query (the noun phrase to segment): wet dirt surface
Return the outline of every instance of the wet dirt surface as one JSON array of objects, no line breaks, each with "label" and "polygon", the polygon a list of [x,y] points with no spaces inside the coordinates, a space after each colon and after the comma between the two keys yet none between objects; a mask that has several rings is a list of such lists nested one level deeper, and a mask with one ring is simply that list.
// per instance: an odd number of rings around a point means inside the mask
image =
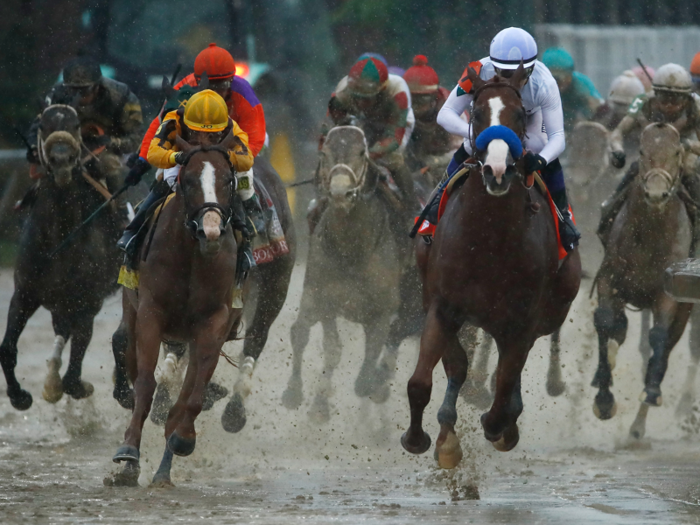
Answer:
[{"label": "wet dirt surface", "polygon": [[[458,431],[466,457],[455,471],[438,470],[430,452],[418,457],[405,453],[398,441],[409,420],[405,386],[418,354],[417,339],[403,343],[390,399],[382,406],[354,396],[353,383],[361,361],[362,330],[354,324],[339,322],[344,347],[341,365],[335,374],[330,423],[315,424],[307,416],[322,364],[320,327],[314,328],[304,367],[304,405],[293,412],[282,407],[280,400],[291,371],[290,327],[295,317],[304,267],[297,266],[290,295],[254,374],[254,389],[248,401],[248,424],[240,434],[226,434],[220,424],[223,401],[197,419],[197,448],[189,458],[174,458],[172,489],[148,489],[148,485],[160,461],[164,446],[162,428],[146,421],[139,488],[108,487],[103,482],[119,468],[110,460],[121,440],[130,415],[112,399],[112,360],[110,338],[121,314],[118,297],[109,298],[96,322],[94,338],[85,360],[83,378],[95,384],[95,394],[88,400],[63,399],[53,406],[40,397],[53,340],[48,312],[42,310],[33,317],[20,342],[18,378],[35,399],[28,412],[15,412],[4,392],[0,396],[0,523],[281,523],[583,523],[660,524],[700,523],[700,447],[697,442],[698,426],[694,419],[675,415],[689,359],[687,334],[673,352],[663,388],[664,406],[649,411],[646,439],[632,447],[626,446],[629,427],[635,415],[642,386],[642,361],[636,348],[639,338],[639,314],[631,313],[628,339],[618,355],[614,389],[620,409],[611,421],[597,421],[591,409],[595,390],[589,386],[596,365],[597,343],[592,323],[593,302],[587,298],[590,281],[585,282],[562,333],[562,362],[567,391],[558,398],[548,397],[544,388],[549,353],[546,339],[538,342],[530,356],[523,379],[524,412],[519,421],[522,440],[512,453],[498,453],[483,437],[478,420],[480,412],[460,399]],[[439,365],[434,374],[433,398],[426,411],[425,428],[434,441],[439,427],[435,416],[445,390],[444,373]],[[0,325],[3,329],[13,287],[11,271],[0,271]],[[238,372],[222,359],[214,378],[231,390]],[[228,355],[239,353],[240,342],[226,346]]]}]

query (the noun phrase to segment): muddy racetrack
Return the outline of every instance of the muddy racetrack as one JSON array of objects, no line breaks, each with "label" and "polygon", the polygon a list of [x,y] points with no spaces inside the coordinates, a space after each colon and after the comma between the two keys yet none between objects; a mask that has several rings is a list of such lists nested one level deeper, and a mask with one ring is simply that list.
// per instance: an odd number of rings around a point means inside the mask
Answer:
[{"label": "muddy racetrack", "polygon": [[[695,420],[674,415],[689,360],[687,333],[673,352],[663,388],[664,407],[650,410],[646,438],[640,447],[625,448],[628,429],[637,410],[642,384],[642,362],[636,347],[639,337],[639,314],[631,313],[628,339],[619,352],[613,385],[619,408],[617,417],[603,423],[595,418],[591,409],[595,390],[589,386],[596,364],[597,343],[592,323],[593,303],[587,298],[591,280],[586,280],[562,332],[563,375],[568,390],[558,399],[545,395],[548,343],[541,339],[532,351],[523,376],[524,413],[519,421],[522,440],[513,452],[500,454],[484,439],[478,421],[479,412],[460,401],[458,431],[466,454],[461,466],[452,472],[437,470],[431,452],[417,458],[404,452],[398,440],[410,420],[405,388],[417,355],[417,340],[403,342],[390,400],[384,406],[354,397],[353,384],[361,359],[362,330],[342,320],[339,325],[344,346],[342,362],[334,377],[333,416],[329,425],[312,424],[306,414],[321,370],[320,327],[315,328],[305,356],[305,404],[290,412],[279,403],[291,370],[289,328],[296,315],[304,266],[298,263],[287,303],[275,326],[254,375],[254,390],[248,401],[248,425],[239,435],[225,434],[219,421],[224,402],[199,417],[197,448],[189,458],[174,458],[173,489],[148,489],[164,448],[162,428],[146,422],[142,450],[140,489],[112,488],[102,482],[118,469],[111,459],[126,427],[129,414],[112,399],[112,359],[110,338],[120,319],[119,297],[110,297],[96,320],[94,337],[85,360],[83,378],[96,386],[92,398],[79,402],[64,398],[54,407],[40,397],[53,340],[50,317],[43,309],[34,316],[20,341],[18,377],[34,397],[34,405],[27,412],[14,411],[3,391],[0,397],[0,523],[263,523],[564,523],[700,523],[700,448]],[[426,411],[426,429],[435,440],[438,428],[436,413],[445,390],[444,371],[437,366],[432,400]],[[3,328],[13,287],[11,271],[0,272],[0,323]],[[238,372],[221,359],[214,379],[231,389]],[[237,356],[241,343],[229,343],[226,351]]]}]

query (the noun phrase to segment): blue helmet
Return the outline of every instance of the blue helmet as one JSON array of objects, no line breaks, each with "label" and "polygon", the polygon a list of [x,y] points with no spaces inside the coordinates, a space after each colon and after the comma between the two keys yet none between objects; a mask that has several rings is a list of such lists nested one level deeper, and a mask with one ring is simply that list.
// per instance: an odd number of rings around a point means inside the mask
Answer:
[{"label": "blue helmet", "polygon": [[533,37],[526,31],[520,28],[510,27],[499,32],[493,39],[490,46],[490,58],[495,68],[506,70],[512,70],[517,69],[522,59],[524,68],[530,68],[534,65],[538,52],[537,45]]}]

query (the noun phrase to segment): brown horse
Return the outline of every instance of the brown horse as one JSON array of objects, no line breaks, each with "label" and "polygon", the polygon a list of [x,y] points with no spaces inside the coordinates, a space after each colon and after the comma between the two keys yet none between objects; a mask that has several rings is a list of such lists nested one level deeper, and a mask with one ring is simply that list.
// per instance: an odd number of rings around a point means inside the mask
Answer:
[{"label": "brown horse", "polygon": [[624,310],[626,304],[653,311],[654,324],[649,333],[649,342],[652,353],[648,363],[639,412],[630,430],[631,437],[641,439],[645,432],[645,424],[648,407],[662,405],[661,384],[667,368],[670,352],[681,337],[690,314],[692,304],[677,302],[664,292],[664,270],[672,264],[688,257],[692,242],[691,222],[680,195],[683,148],[678,131],[670,124],[650,124],[643,130],[641,138],[640,175],[636,178],[625,203],[614,221],[606,247],[605,257],[596,278],[599,304],[594,319],[599,341],[599,363],[592,385],[600,390],[595,397],[594,410],[596,416],[603,420],[612,418],[616,412],[615,398],[610,390],[617,351],[626,338],[627,320]]},{"label": "brown horse", "polygon": [[[433,370],[441,358],[448,378],[448,389],[438,415],[441,430],[436,445],[436,457],[441,467],[452,468],[461,460],[462,452],[454,428],[457,418],[456,399],[467,374],[467,356],[458,339],[458,332],[464,323],[472,324],[492,335],[497,344],[499,354],[495,398],[490,410],[480,417],[485,436],[498,450],[507,451],[515,447],[519,439],[517,420],[523,408],[521,396],[521,373],[529,352],[538,337],[552,333],[561,326],[577,293],[580,282],[580,258],[576,249],[559,264],[557,236],[547,200],[533,187],[526,185],[521,161],[515,163],[513,149],[504,140],[494,139],[483,150],[477,151],[468,177],[460,188],[454,190],[434,236],[432,246],[417,240],[417,258],[423,281],[424,303],[427,313],[417,366],[408,383],[412,422],[400,441],[408,452],[421,454],[430,448],[430,437],[422,429],[423,412],[430,399]],[[524,72],[521,66],[508,81],[497,77],[485,83],[470,69],[469,74],[475,89],[471,120],[475,137],[491,126],[504,126],[523,139],[526,119],[519,92]]]},{"label": "brown horse", "polygon": [[229,163],[227,151],[233,147],[235,137],[230,133],[219,145],[194,147],[178,138],[178,146],[186,155],[175,195],[171,202],[163,208],[158,221],[154,222],[152,239],[142,249],[149,249],[147,258],[141,261],[138,294],[125,288],[123,305],[128,337],[126,364],[134,389],[134,409],[124,442],[113,458],[115,462],[127,461],[116,481],[120,484],[136,485],[139,471],[139,450],[143,425],[150,409],[156,385],[154,374],[161,344],[164,339],[190,344],[190,360],[184,383],[177,401],[170,411],[165,427],[166,448],[161,465],[152,482],[170,485],[170,471],[173,454],[187,456],[193,452],[196,442],[195,420],[201,411],[205,389],[217,365],[222,345],[235,334],[241,315],[241,309],[233,307],[237,245],[230,221],[232,216],[236,182]]},{"label": "brown horse", "polygon": [[[14,408],[26,411],[32,404],[32,394],[22,389],[15,375],[17,360],[17,342],[29,319],[41,305],[51,312],[55,335],[53,356],[48,361],[49,371],[43,391],[43,398],[55,404],[65,393],[76,399],[86,398],[94,392],[93,386],[81,379],[82,363],[92,336],[94,318],[100,310],[104,299],[115,291],[119,266],[116,245],[120,227],[117,212],[108,208],[66,249],[53,256],[54,250],[106,199],[82,177],[80,122],[74,107],[56,104],[46,108],[41,115],[38,138],[40,157],[46,176],[40,181],[31,211],[22,231],[15,273],[15,289],[10,305],[5,336],[0,347],[0,359],[8,387],[7,393]],[[70,337],[71,342],[70,361],[62,379],[59,374],[62,362],[62,352]]]}]

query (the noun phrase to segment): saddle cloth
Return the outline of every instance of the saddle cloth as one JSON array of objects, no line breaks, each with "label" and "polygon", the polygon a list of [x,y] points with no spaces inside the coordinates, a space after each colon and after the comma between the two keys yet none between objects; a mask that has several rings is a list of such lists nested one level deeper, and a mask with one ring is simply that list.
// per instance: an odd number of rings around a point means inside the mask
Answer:
[{"label": "saddle cloth", "polygon": [[267,190],[260,180],[256,177],[254,180],[254,188],[260,202],[266,227],[265,232],[258,232],[257,236],[253,238],[252,243],[253,255],[256,265],[268,263],[272,261],[276,258],[289,253],[289,249],[281,223],[275,206]]},{"label": "saddle cloth", "polygon": [[[465,181],[468,174],[468,170],[459,170],[450,178],[444,186],[441,192],[437,214],[437,219],[434,223],[429,220],[430,217],[426,218],[421,225],[418,231],[418,235],[425,236],[431,236],[435,234],[436,227],[443,215],[450,197],[456,187],[458,187]],[[559,213],[549,191],[537,172],[534,178],[538,188],[546,199],[549,205],[549,209],[554,221],[558,250],[558,257],[561,262],[568,254],[561,244]],[[569,206],[572,219],[575,223],[573,212]],[[416,217],[417,222],[420,217]]]}]

